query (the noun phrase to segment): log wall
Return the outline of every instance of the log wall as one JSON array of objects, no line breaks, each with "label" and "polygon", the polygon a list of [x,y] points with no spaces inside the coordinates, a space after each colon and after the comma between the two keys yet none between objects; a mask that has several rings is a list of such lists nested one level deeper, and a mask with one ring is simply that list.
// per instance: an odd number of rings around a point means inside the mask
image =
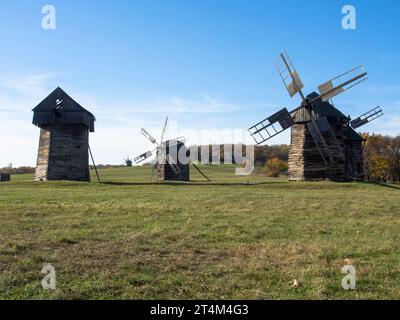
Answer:
[{"label": "log wall", "polygon": [[37,180],[60,180],[83,181],[90,181],[89,164],[89,156],[88,151],[89,143],[88,139],[89,133],[87,128],[83,125],[70,125],[57,124],[41,128],[38,157],[35,178]]},{"label": "log wall", "polygon": [[291,131],[291,149],[290,147],[288,166],[289,180],[294,181],[309,181],[329,179],[336,181],[346,181],[347,179],[345,142],[347,126],[343,119],[333,118],[329,120],[337,141],[328,133],[324,133],[324,137],[334,161],[330,163],[328,154],[324,148],[320,148],[328,163],[328,165],[325,164],[317,147],[309,132],[305,123],[297,123],[292,126]]},{"label": "log wall", "polygon": [[349,141],[348,144],[348,151],[349,157],[348,164],[349,178],[351,179],[360,180],[364,179],[363,168],[363,151],[362,142],[360,141]]},{"label": "log wall", "polygon": [[46,181],[48,176],[49,157],[50,153],[51,135],[50,127],[43,127],[40,129],[40,133],[39,144],[37,162],[35,174],[35,181]]},{"label": "log wall", "polygon": [[291,129],[291,146],[289,151],[288,166],[288,170],[289,180],[294,181],[300,181],[305,180],[304,171],[304,149],[306,130],[306,126],[303,124],[294,124]]}]

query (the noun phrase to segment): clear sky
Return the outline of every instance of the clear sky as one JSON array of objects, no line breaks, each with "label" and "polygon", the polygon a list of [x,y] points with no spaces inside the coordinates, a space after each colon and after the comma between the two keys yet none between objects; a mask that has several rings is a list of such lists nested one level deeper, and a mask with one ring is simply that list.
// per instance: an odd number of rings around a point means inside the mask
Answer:
[{"label": "clear sky", "polygon": [[[290,99],[272,63],[283,49],[288,51],[304,82],[306,94],[316,89],[318,85],[353,67],[364,64],[369,74],[369,80],[334,100],[336,106],[346,114],[357,116],[380,104],[384,108],[386,116],[362,129],[366,131],[395,135],[400,133],[400,34],[400,1],[344,1],[168,0],[104,1],[48,0],[2,0],[0,4],[0,141],[0,167],[12,162],[15,166],[35,164],[39,133],[39,129],[31,125],[32,109],[54,89],[59,85],[97,117],[96,132],[91,135],[91,144],[98,163],[121,163],[127,155],[134,156],[150,149],[150,144],[138,133],[143,126],[157,136],[167,114],[172,122],[167,136],[185,135],[189,144],[219,142],[212,138],[223,136],[225,143],[248,140],[239,133],[285,106],[289,108],[297,106],[299,98]],[[56,30],[42,30],[42,7],[48,3],[56,7]],[[343,30],[341,23],[343,17],[342,6],[350,4],[356,8],[357,30]],[[286,132],[268,143],[290,143]]]}]

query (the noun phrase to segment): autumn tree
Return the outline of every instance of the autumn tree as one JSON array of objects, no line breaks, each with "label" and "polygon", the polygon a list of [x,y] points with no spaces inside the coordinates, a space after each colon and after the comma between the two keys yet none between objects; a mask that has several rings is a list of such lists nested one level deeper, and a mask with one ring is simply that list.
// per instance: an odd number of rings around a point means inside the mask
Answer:
[{"label": "autumn tree", "polygon": [[364,144],[364,173],[365,177],[368,181],[385,182],[400,182],[400,136],[394,137],[379,135],[362,134],[366,141]]},{"label": "autumn tree", "polygon": [[287,162],[280,159],[276,157],[267,160],[264,167],[264,172],[266,176],[271,177],[277,177],[282,175],[286,175],[288,171],[288,166]]}]

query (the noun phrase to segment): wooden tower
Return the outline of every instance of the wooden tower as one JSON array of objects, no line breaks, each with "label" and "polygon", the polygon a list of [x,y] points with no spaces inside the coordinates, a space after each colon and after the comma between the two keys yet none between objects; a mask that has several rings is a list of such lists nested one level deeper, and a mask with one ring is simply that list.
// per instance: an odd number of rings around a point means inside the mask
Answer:
[{"label": "wooden tower", "polygon": [[[363,176],[362,161],[362,146],[363,138],[353,129],[349,125],[349,119],[341,112],[328,102],[317,100],[314,104],[312,113],[316,120],[326,117],[328,125],[328,130],[321,130],[322,135],[326,143],[333,161],[328,161],[324,162],[321,153],[323,149],[319,144],[314,142],[317,138],[312,126],[310,125],[311,121],[310,115],[303,107],[292,114],[294,123],[291,128],[291,144],[288,165],[289,180],[296,181],[308,181],[329,179],[335,181],[347,181],[355,179],[361,179]],[[313,93],[307,97],[311,100],[319,94]],[[327,160],[330,154],[326,154]]]},{"label": "wooden tower", "polygon": [[94,132],[94,127],[95,117],[65,93],[62,89],[58,87],[34,109],[33,124],[40,128],[40,135],[35,180],[39,181],[56,180],[86,181],[90,181],[89,164],[89,132]]}]

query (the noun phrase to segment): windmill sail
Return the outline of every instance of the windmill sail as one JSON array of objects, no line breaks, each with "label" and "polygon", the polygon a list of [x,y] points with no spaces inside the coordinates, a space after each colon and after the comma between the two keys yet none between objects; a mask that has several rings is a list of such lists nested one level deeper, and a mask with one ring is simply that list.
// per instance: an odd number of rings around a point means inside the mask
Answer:
[{"label": "windmill sail", "polygon": [[293,120],[290,114],[286,108],[284,108],[279,111],[271,116],[258,123],[252,127],[248,129],[250,134],[258,145],[270,139],[289,128],[294,124]]},{"label": "windmill sail", "polygon": [[160,143],[162,144],[164,139],[165,132],[168,124],[168,117],[167,117],[163,128],[162,131],[160,139]]},{"label": "windmill sail", "polygon": [[155,138],[149,133],[144,129],[142,127],[141,131],[142,135],[146,137],[152,144],[158,144]]},{"label": "windmill sail", "polygon": [[152,156],[152,151],[149,151],[135,158],[134,159],[135,163],[138,164],[142,162]]},{"label": "windmill sail", "polygon": [[301,93],[301,91],[304,86],[291,60],[287,53],[283,51],[280,55],[279,59],[275,61],[275,66],[288,92],[291,98],[298,93]]},{"label": "windmill sail", "polygon": [[359,66],[322,84],[318,87],[322,101],[328,101],[332,98],[346,91],[360,83],[368,79],[367,74],[364,69],[364,66]]},{"label": "windmill sail", "polygon": [[351,127],[354,129],[358,128],[380,117],[384,115],[383,111],[381,110],[380,106],[377,107],[371,110],[366,113],[355,119],[351,122]]}]

